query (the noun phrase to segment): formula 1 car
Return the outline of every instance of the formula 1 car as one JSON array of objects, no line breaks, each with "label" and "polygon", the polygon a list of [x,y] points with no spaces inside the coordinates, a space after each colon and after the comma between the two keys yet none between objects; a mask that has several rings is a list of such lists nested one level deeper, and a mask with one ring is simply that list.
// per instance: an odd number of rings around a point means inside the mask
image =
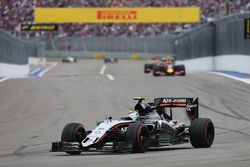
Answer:
[{"label": "formula 1 car", "polygon": [[152,72],[156,65],[157,66],[161,64],[161,58],[159,57],[155,57],[153,58],[149,61],[149,62],[144,65],[144,73],[147,73],[145,74]]},{"label": "formula 1 car", "polygon": [[[136,97],[135,100],[138,100],[134,110],[124,117],[119,120],[114,120],[110,117],[103,121],[97,123],[97,127],[91,131],[87,131],[81,123],[69,123],[64,128],[61,135],[61,141],[52,143],[52,152],[65,152],[72,155],[80,154],[81,152],[96,151],[131,152],[142,153],[151,147],[158,147],[174,145],[190,142],[194,148],[207,148],[212,145],[214,138],[214,127],[212,121],[206,118],[199,118],[198,113],[198,97],[194,100],[191,98],[155,98],[153,103],[142,103],[142,101],[146,99],[142,97]],[[173,113],[172,109],[176,107],[183,107],[191,123],[177,123],[177,121],[173,119]]]},{"label": "formula 1 car", "polygon": [[118,59],[116,58],[110,57],[106,57],[108,58],[104,58],[104,63],[117,63],[118,61]]},{"label": "formula 1 car", "polygon": [[186,75],[185,66],[183,65],[175,65],[175,58],[173,56],[169,56],[167,57],[162,59],[161,64],[157,66],[154,66],[153,71],[153,75],[156,76],[174,76],[172,75],[177,76],[175,75],[180,76],[184,76]]},{"label": "formula 1 car", "polygon": [[77,58],[75,57],[67,56],[63,58],[62,61],[64,63],[73,63],[77,62]]}]

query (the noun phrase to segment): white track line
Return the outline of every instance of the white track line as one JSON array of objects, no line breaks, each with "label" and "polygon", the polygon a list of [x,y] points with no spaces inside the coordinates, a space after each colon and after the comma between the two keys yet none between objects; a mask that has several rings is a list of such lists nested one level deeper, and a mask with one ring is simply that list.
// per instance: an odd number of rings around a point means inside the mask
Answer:
[{"label": "white track line", "polygon": [[243,79],[229,75],[218,72],[211,72],[211,73],[225,77],[240,81],[245,83],[250,84],[250,79]]},{"label": "white track line", "polygon": [[[3,82],[9,79],[14,79],[27,78],[31,78],[28,76],[14,76],[10,77],[7,77],[0,79],[0,82]],[[52,64],[38,75],[38,77],[41,77],[42,76],[47,72],[57,65],[57,63],[52,63]],[[31,72],[33,73],[41,69],[39,68],[33,71]]]},{"label": "white track line", "polygon": [[3,82],[10,79],[18,79],[29,78],[29,76],[10,76],[12,77],[7,77],[0,79],[0,82]]},{"label": "white track line", "polygon": [[103,75],[106,68],[106,66],[107,65],[103,64],[100,71],[100,75]]},{"label": "white track line", "polygon": [[56,63],[52,63],[52,64],[37,76],[41,77],[42,76],[47,72],[53,68],[58,64]]},{"label": "white track line", "polygon": [[108,79],[113,80],[114,80],[114,78],[111,74],[107,74]]},{"label": "white track line", "polygon": [[0,78],[0,82],[3,82],[11,78],[6,77],[1,79]]}]

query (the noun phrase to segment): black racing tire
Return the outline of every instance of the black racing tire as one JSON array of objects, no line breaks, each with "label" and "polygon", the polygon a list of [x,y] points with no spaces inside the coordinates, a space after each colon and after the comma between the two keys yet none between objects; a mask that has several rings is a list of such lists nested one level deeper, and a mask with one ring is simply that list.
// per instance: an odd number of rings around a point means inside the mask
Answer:
[{"label": "black racing tire", "polygon": [[153,76],[157,77],[160,76],[157,72],[157,71],[154,70],[153,72]]},{"label": "black racing tire", "polygon": [[133,123],[128,126],[126,134],[126,139],[127,141],[132,143],[132,152],[137,153],[143,153],[147,150],[148,146],[149,133],[148,130],[144,124],[138,123]]},{"label": "black racing tire", "polygon": [[[79,123],[70,123],[66,125],[63,129],[61,136],[61,141],[66,142],[77,142],[81,143],[86,136],[86,131],[83,125]],[[65,152],[71,155],[76,155],[81,154],[81,151],[76,151],[72,152]]]},{"label": "black racing tire", "polygon": [[190,141],[193,147],[196,148],[208,148],[213,144],[214,138],[214,126],[211,120],[206,118],[197,118],[192,121],[189,131],[190,133]]},{"label": "black racing tire", "polygon": [[185,66],[183,65],[176,65],[175,67],[175,71],[184,71],[181,75],[181,76],[185,76],[186,74]]},{"label": "black racing tire", "polygon": [[153,76],[159,76],[161,75],[156,72],[163,72],[164,71],[164,67],[162,66],[154,66],[153,69]]},{"label": "black racing tire", "polygon": [[145,69],[149,68],[149,66],[150,65],[146,64],[144,66],[144,73],[151,73]]}]

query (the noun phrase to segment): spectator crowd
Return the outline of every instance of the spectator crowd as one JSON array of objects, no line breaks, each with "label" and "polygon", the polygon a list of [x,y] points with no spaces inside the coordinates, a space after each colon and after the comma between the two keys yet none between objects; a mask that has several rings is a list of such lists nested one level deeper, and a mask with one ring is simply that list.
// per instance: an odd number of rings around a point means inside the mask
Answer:
[{"label": "spectator crowd", "polygon": [[59,37],[70,36],[79,36],[83,37],[100,36],[116,36],[120,37],[127,36],[136,36],[140,37],[151,36],[156,36],[175,35],[188,30],[192,27],[197,26],[197,24],[171,24],[167,23],[161,24],[63,24],[59,26],[59,32],[33,32],[29,31],[25,32],[20,30],[21,24],[29,24],[33,23],[34,17],[34,8],[39,7],[176,7],[199,6],[201,10],[200,16],[201,18],[201,24],[212,21],[233,13],[245,13],[250,11],[250,0],[0,0],[0,28],[9,31],[14,35],[28,38],[33,37],[50,37],[55,36]]}]

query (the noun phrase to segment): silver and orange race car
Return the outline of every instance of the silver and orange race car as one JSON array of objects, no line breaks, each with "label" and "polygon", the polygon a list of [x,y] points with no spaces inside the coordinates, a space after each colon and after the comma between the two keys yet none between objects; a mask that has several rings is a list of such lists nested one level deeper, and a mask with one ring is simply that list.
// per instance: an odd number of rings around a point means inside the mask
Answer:
[{"label": "silver and orange race car", "polygon": [[[131,152],[142,153],[151,147],[159,147],[168,146],[191,142],[192,146],[196,148],[207,148],[212,145],[214,138],[214,126],[211,120],[207,118],[199,118],[198,109],[198,98],[195,99],[191,98],[170,98],[166,97],[160,98],[155,98],[153,102],[149,103],[144,103],[145,97],[136,97],[133,99],[138,101],[134,108],[134,110],[129,112],[126,116],[122,117],[118,120],[113,120],[112,117],[107,117],[104,121],[97,122],[97,126],[94,130],[87,131],[81,123],[68,123],[63,129],[61,136],[61,141],[52,143],[52,152],[65,152],[71,155],[76,155],[82,152],[96,151]],[[186,122],[178,122],[173,119],[174,112],[172,108],[185,108],[185,112],[189,120]]]},{"label": "silver and orange race car", "polygon": [[161,61],[160,65],[158,65],[154,66],[153,71],[153,76],[185,76],[186,74],[185,66],[183,65],[177,65],[175,64],[176,58],[172,56],[168,56],[166,57],[161,59]]}]

